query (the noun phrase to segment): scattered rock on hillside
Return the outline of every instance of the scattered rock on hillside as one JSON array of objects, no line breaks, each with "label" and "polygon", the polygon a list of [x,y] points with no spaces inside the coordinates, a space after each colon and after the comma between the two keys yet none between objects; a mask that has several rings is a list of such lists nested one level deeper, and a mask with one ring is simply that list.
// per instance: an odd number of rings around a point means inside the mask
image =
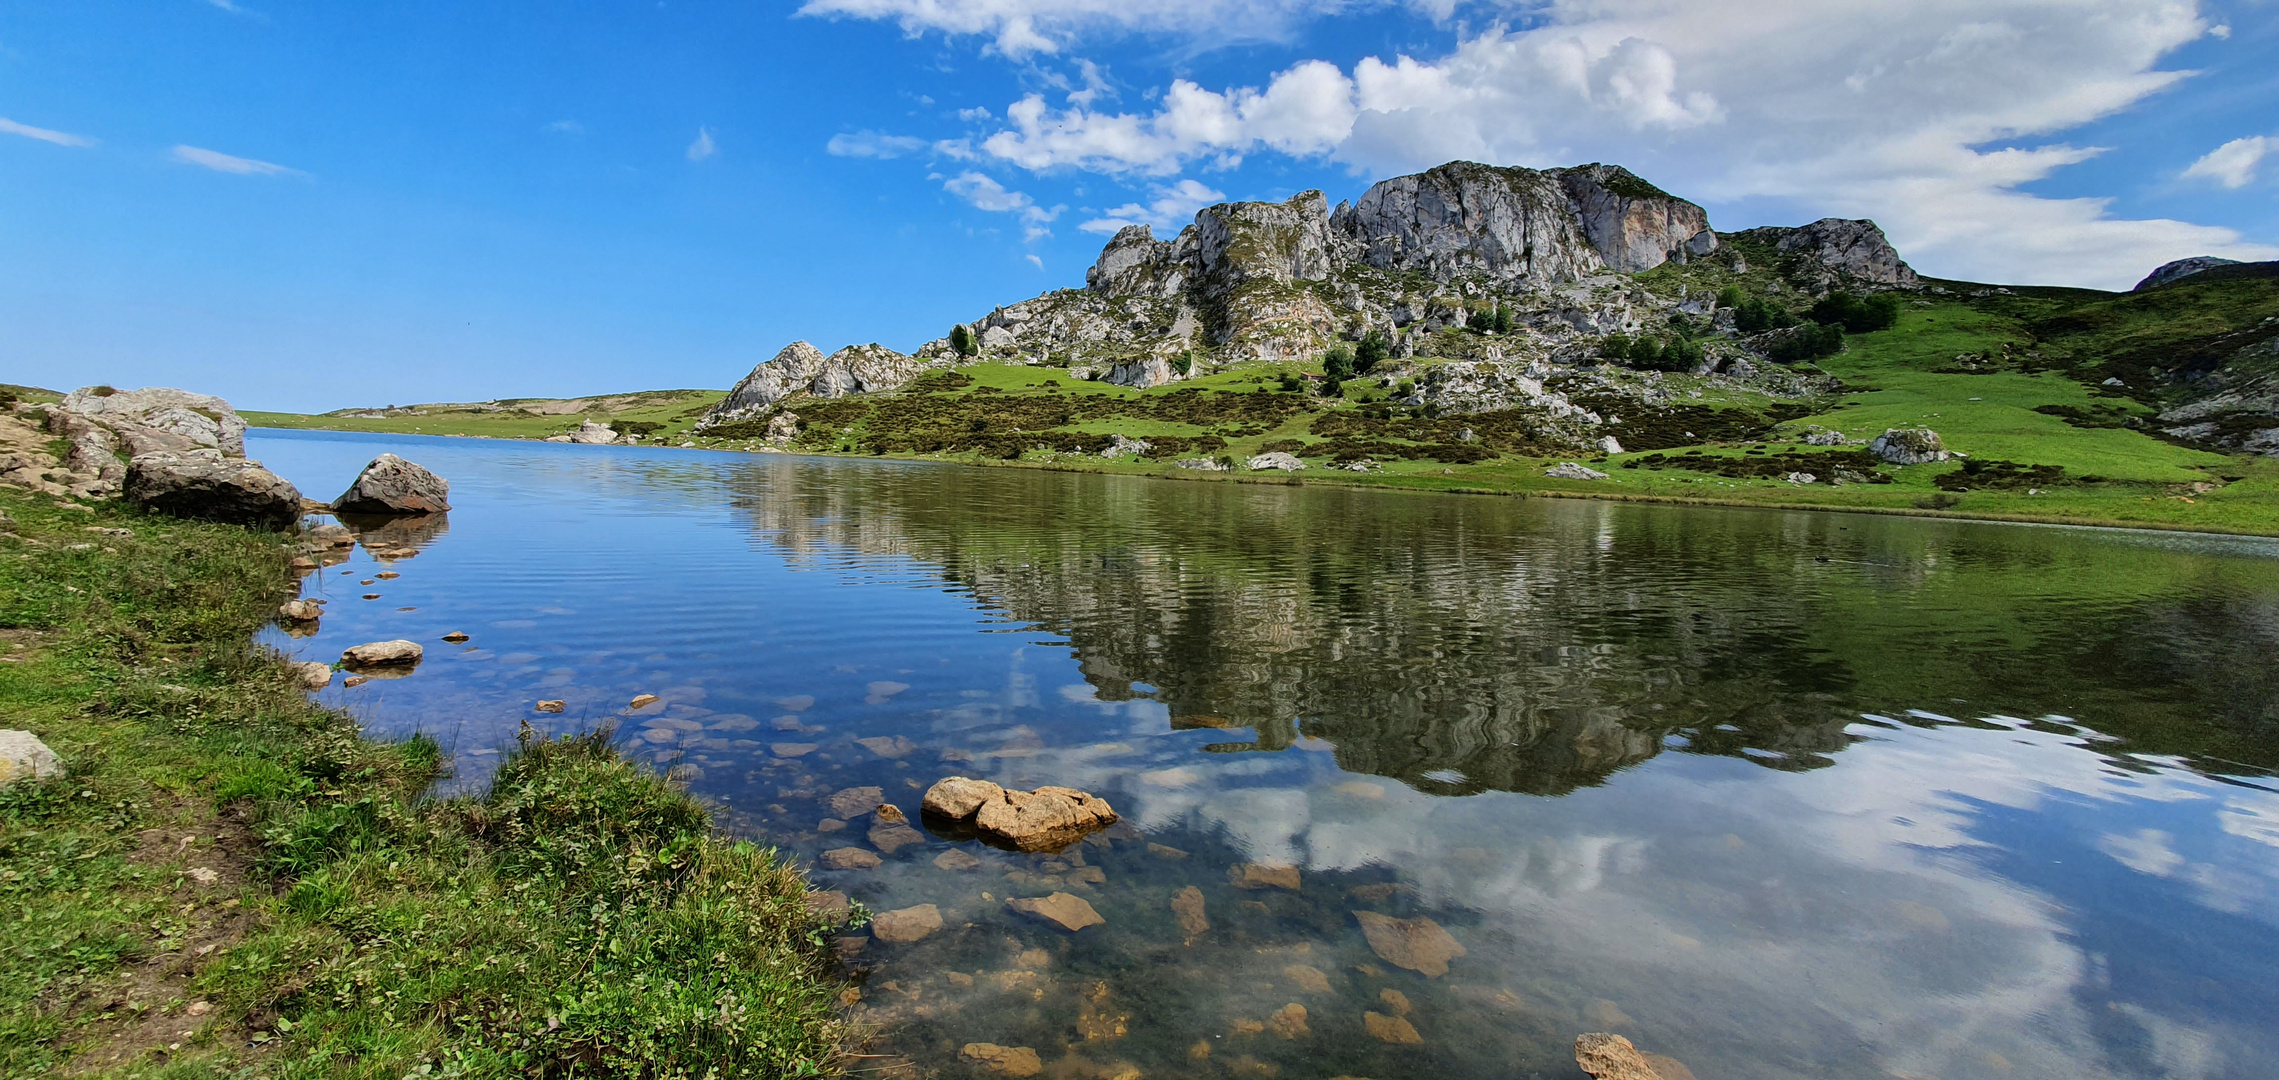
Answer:
[{"label": "scattered rock on hillside", "polygon": [[1153,448],[1151,444],[1143,440],[1136,440],[1118,433],[1111,436],[1110,445],[1099,452],[1099,456],[1112,459],[1128,455],[1143,455]]},{"label": "scattered rock on hillside", "polygon": [[1953,456],[1936,432],[1927,428],[1889,429],[1869,443],[1869,451],[1881,460],[1898,465],[1910,465],[1943,462]]},{"label": "scattered rock on hillside", "polygon": [[615,444],[619,439],[618,433],[607,425],[588,420],[581,423],[579,428],[566,434],[564,441],[578,444],[597,445],[606,445]]},{"label": "scattered rock on hillside", "polygon": [[1082,898],[1063,892],[1056,892],[1044,898],[1016,898],[1008,901],[1008,907],[1015,912],[1050,923],[1070,932],[1079,931],[1089,926],[1104,924],[1105,920]]},{"label": "scattered rock on hillside", "polygon": [[341,663],[352,668],[377,668],[419,664],[423,656],[423,647],[414,642],[398,639],[357,645],[343,651]]},{"label": "scattered rock on hillside", "polygon": [[1117,823],[1118,817],[1106,801],[1083,791],[1047,785],[1028,792],[1001,788],[989,782],[950,776],[930,787],[922,803],[924,811],[954,820],[971,818],[978,833],[1025,851],[1056,851],[1082,839],[1087,834]]},{"label": "scattered rock on hillside", "polygon": [[64,398],[50,415],[67,414],[98,424],[117,435],[133,457],[152,452],[212,449],[229,458],[244,457],[243,435],[247,425],[224,399],[171,388],[156,387],[122,391],[104,387],[80,388]]},{"label": "scattered rock on hillside", "polygon": [[1213,458],[1189,458],[1176,461],[1175,466],[1182,469],[1201,471],[1228,471],[1231,467],[1226,463]]},{"label": "scattered rock on hillside", "polygon": [[[828,356],[805,341],[795,341],[759,365],[697,421],[699,433],[721,425],[755,417],[793,393],[804,392],[823,399],[897,388],[934,366],[946,366],[947,360],[921,360],[875,344],[848,346]],[[772,422],[767,435],[777,434]]]},{"label": "scattered rock on hillside", "polygon": [[1252,471],[1277,470],[1291,472],[1303,470],[1306,466],[1303,461],[1288,452],[1276,451],[1253,456],[1247,460],[1246,467]]},{"label": "scattered rock on hillside", "polygon": [[2145,291],[2216,267],[2239,264],[2238,260],[2234,260],[2211,256],[2199,256],[2172,261],[2162,265],[2134,286],[2131,291]]},{"label": "scattered rock on hillside", "polygon": [[172,516],[222,521],[278,530],[290,528],[301,516],[301,495],[293,485],[250,460],[225,458],[219,450],[201,448],[192,450],[152,452],[136,456],[128,465],[123,492],[128,501],[142,508]]},{"label": "scattered rock on hillside", "polygon": [[435,513],[449,511],[448,482],[425,468],[391,453],[384,453],[369,463],[348,489],[332,502],[332,507],[338,513],[384,515]]},{"label": "scattered rock on hillside", "polygon": [[1546,470],[1545,474],[1550,477],[1564,479],[1591,481],[1608,479],[1608,474],[1574,462],[1566,462]]},{"label": "scattered rock on hillside", "polygon": [[63,772],[60,758],[31,732],[19,730],[0,730],[0,788],[20,780],[46,778]]}]

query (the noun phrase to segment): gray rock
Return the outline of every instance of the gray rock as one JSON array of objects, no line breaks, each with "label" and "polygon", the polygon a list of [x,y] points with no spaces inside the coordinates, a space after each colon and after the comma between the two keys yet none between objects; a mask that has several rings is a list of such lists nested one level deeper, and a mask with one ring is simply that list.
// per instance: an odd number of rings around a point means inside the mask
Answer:
[{"label": "gray rock", "polygon": [[1578,280],[1606,269],[1635,273],[1688,254],[1688,244],[1714,251],[1715,235],[1699,239],[1709,228],[1705,210],[1662,192],[1618,166],[1594,165],[1543,171],[1453,162],[1423,173],[1379,182],[1351,206],[1339,209],[1335,224],[1357,249],[1359,262],[1387,271],[1422,270],[1442,280],[1475,273],[1506,281],[1561,282]]},{"label": "gray rock", "polygon": [[105,388],[91,387],[77,390],[62,400],[55,411],[84,418],[117,434],[133,455],[169,450],[214,449],[229,457],[244,457],[243,435],[246,425],[223,398],[160,387],[102,393]]},{"label": "gray rock", "polygon": [[334,511],[341,513],[382,515],[421,514],[449,511],[448,482],[425,468],[391,453],[384,453],[368,464],[349,489],[333,501]]},{"label": "gray rock", "polygon": [[1896,465],[1910,465],[1943,462],[1954,456],[1944,448],[1942,438],[1934,431],[1927,428],[1889,429],[1869,443],[1868,450],[1882,460]]},{"label": "gray rock", "polygon": [[2211,256],[2199,256],[2172,261],[2159,267],[2133,287],[2132,291],[2142,291],[2153,288],[2220,266],[2239,265],[2239,261]]},{"label": "gray rock", "polygon": [[795,441],[798,435],[800,419],[796,413],[784,412],[771,418],[767,425],[765,437],[769,442],[781,445]]},{"label": "gray rock", "polygon": [[562,441],[578,444],[591,445],[610,445],[618,442],[618,433],[607,425],[585,420],[581,424],[579,428],[561,437]]},{"label": "gray rock", "polygon": [[1302,460],[1287,452],[1277,451],[1253,456],[1246,463],[1247,468],[1254,471],[1271,470],[1279,470],[1290,472],[1303,470],[1307,467]]},{"label": "gray rock", "polygon": [[388,641],[372,642],[350,647],[342,653],[341,662],[348,667],[363,668],[415,665],[423,658],[423,648],[417,643],[401,639]]},{"label": "gray rock", "polygon": [[1152,448],[1152,444],[1145,441],[1132,439],[1119,433],[1112,435],[1110,445],[1101,451],[1099,456],[1106,458],[1114,458],[1130,455],[1143,455]]},{"label": "gray rock", "polygon": [[138,455],[128,464],[123,491],[128,501],[145,509],[174,516],[230,522],[280,530],[290,528],[300,517],[302,498],[296,487],[252,461],[225,458],[219,450],[201,448],[187,451],[164,451]]},{"label": "gray rock", "polygon": [[1739,235],[1770,244],[1780,253],[1800,256],[1800,266],[1793,276],[1817,286],[1851,285],[1855,287],[1920,288],[1920,278],[1896,253],[1881,230],[1872,220],[1827,218],[1801,227],[1767,227],[1752,229]]},{"label": "gray rock", "polygon": [[40,779],[60,774],[64,770],[59,757],[31,732],[19,730],[0,730],[0,788],[25,779]]},{"label": "gray rock", "polygon": [[334,671],[329,665],[314,661],[296,663],[291,666],[304,689],[317,690],[327,687],[333,679]]},{"label": "gray rock", "polygon": [[699,432],[757,415],[795,393],[804,392],[824,398],[895,389],[928,370],[951,365],[951,357],[923,360],[874,344],[848,346],[826,357],[808,342],[799,341],[787,346],[771,359],[760,364],[700,418],[696,426]]},{"label": "gray rock", "polygon": [[1227,471],[1232,467],[1226,463],[1214,458],[1197,457],[1177,460],[1174,465],[1179,468],[1198,471]]},{"label": "gray rock", "polygon": [[1608,474],[1574,462],[1566,462],[1545,470],[1545,475],[1554,478],[1590,481],[1608,479]]}]

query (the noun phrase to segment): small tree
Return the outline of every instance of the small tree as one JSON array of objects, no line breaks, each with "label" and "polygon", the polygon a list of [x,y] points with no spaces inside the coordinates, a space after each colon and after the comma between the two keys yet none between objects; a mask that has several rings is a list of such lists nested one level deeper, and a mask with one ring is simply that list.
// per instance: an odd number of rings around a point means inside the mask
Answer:
[{"label": "small tree", "polygon": [[1746,298],[1744,291],[1737,285],[1728,285],[1718,292],[1717,301],[1717,306],[1722,308],[1739,309],[1743,304]]},{"label": "small tree", "polygon": [[1466,325],[1473,330],[1485,332],[1492,328],[1492,312],[1485,308],[1475,308],[1467,315]]},{"label": "small tree", "polygon": [[1322,392],[1324,396],[1340,396],[1342,383],[1354,376],[1355,357],[1351,348],[1341,343],[1329,349],[1323,356],[1324,382]]},{"label": "small tree", "polygon": [[1390,356],[1390,344],[1383,332],[1371,330],[1363,337],[1356,350],[1356,374],[1367,374]]},{"label": "small tree", "polygon": [[1618,333],[1608,335],[1602,339],[1598,351],[1598,357],[1621,363],[1629,358],[1633,346],[1632,341],[1627,335]]},{"label": "small tree", "polygon": [[1514,325],[1514,315],[1510,308],[1499,304],[1493,311],[1490,327],[1495,333],[1502,334],[1509,333]]},{"label": "small tree", "polygon": [[957,324],[950,330],[949,343],[953,351],[961,358],[973,356],[976,343],[970,329],[965,324]]},{"label": "small tree", "polygon": [[1171,366],[1175,373],[1182,377],[1189,375],[1193,366],[1193,352],[1189,351],[1183,351],[1172,358]]}]

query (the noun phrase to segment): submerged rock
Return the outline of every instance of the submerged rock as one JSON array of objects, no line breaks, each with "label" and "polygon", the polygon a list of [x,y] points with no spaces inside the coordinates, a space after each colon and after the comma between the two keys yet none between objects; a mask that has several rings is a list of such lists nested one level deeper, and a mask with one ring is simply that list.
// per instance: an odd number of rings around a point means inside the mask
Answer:
[{"label": "submerged rock", "polygon": [[947,871],[963,871],[975,869],[982,865],[982,860],[964,850],[952,849],[942,853],[933,860],[933,864],[936,868]]},{"label": "submerged rock", "polygon": [[1211,928],[1205,910],[1205,897],[1199,888],[1190,884],[1173,896],[1170,905],[1184,933],[1190,938],[1201,935]]},{"label": "submerged rock", "polygon": [[1015,912],[1050,923],[1070,932],[1079,931],[1089,926],[1104,924],[1105,920],[1085,899],[1063,892],[1056,892],[1042,898],[1017,898],[1009,900],[1007,906]]},{"label": "submerged rock", "polygon": [[1043,1068],[1040,1058],[1032,1047],[1006,1047],[994,1043],[967,1043],[961,1050],[961,1056],[999,1075],[1018,1078],[1037,1075]]},{"label": "submerged rock", "polygon": [[908,943],[920,940],[942,927],[943,921],[938,906],[930,903],[883,913],[876,916],[870,925],[874,937],[879,941],[891,943]]},{"label": "submerged rock", "polygon": [[1410,1021],[1398,1016],[1390,1016],[1372,1011],[1364,1012],[1364,1025],[1368,1035],[1381,1041],[1397,1045],[1416,1045],[1422,1043],[1422,1038]]},{"label": "submerged rock", "polygon": [[1301,887],[1300,869],[1293,865],[1282,864],[1242,863],[1229,868],[1230,883],[1236,888],[1250,890],[1277,888],[1296,891]]},{"label": "submerged rock", "polygon": [[833,794],[826,802],[834,815],[842,819],[851,819],[875,810],[885,802],[882,788],[875,786],[846,788]]},{"label": "submerged rock", "polygon": [[1574,1046],[1577,1065],[1596,1080],[1694,1080],[1694,1075],[1685,1065],[1665,1056],[1641,1052],[1627,1039],[1620,1035],[1602,1032],[1579,1035]]},{"label": "submerged rock", "polygon": [[256,462],[227,458],[218,450],[201,448],[181,451],[159,451],[138,455],[127,466],[124,488],[125,499],[140,508],[173,516],[228,522],[276,530],[288,529],[300,518],[302,502],[298,489]]},{"label": "submerged rock", "polygon": [[1268,1017],[1267,1027],[1284,1039],[1294,1039],[1310,1033],[1307,1008],[1300,1003],[1289,1003]]},{"label": "submerged rock", "polygon": [[1398,919],[1374,912],[1361,911],[1354,913],[1372,950],[1388,963],[1429,976],[1442,976],[1448,973],[1450,960],[1464,956],[1467,950],[1431,918]]},{"label": "submerged rock", "polygon": [[425,468],[391,453],[383,453],[369,463],[347,490],[332,502],[337,513],[382,515],[423,514],[449,511],[448,482]]},{"label": "submerged rock", "polygon": [[824,851],[818,859],[825,867],[835,870],[867,869],[879,867],[883,861],[878,854],[864,849],[852,847],[844,847]]},{"label": "submerged rock", "polygon": [[63,770],[60,758],[31,732],[20,730],[0,730],[0,788],[20,780],[44,778],[60,774]]}]

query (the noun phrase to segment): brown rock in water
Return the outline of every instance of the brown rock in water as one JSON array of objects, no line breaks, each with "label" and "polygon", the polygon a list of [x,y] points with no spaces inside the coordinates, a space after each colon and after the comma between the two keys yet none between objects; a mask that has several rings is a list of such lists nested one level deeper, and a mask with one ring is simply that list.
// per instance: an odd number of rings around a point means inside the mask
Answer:
[{"label": "brown rock in water", "polygon": [[1309,965],[1290,965],[1283,969],[1284,976],[1299,987],[1301,991],[1312,994],[1327,994],[1332,989],[1325,973]]},{"label": "brown rock in water", "polygon": [[875,853],[864,849],[851,847],[843,847],[822,852],[820,862],[827,868],[837,870],[862,869],[874,868],[882,864],[881,858]]},{"label": "brown rock in water", "polygon": [[779,742],[770,744],[770,750],[773,755],[780,758],[798,758],[819,749],[819,744]]},{"label": "brown rock in water", "polygon": [[919,749],[917,744],[905,737],[897,735],[869,737],[855,740],[857,744],[862,746],[879,756],[892,759],[899,759]]},{"label": "brown rock in water", "polygon": [[1017,898],[1008,901],[1008,907],[1018,913],[1051,923],[1071,932],[1079,931],[1088,926],[1104,924],[1105,920],[1082,898],[1063,892],[1056,892],[1044,898]]},{"label": "brown rock in water", "polygon": [[644,693],[636,696],[629,703],[628,708],[636,710],[645,708],[661,700],[657,695]]},{"label": "brown rock in water", "polygon": [[1198,887],[1190,885],[1176,893],[1171,901],[1171,906],[1185,934],[1191,938],[1209,931],[1210,924],[1205,912],[1205,897]]},{"label": "brown rock in water", "polygon": [[1397,1045],[1416,1045],[1422,1042],[1422,1037],[1407,1019],[1370,1011],[1364,1013],[1364,1021],[1367,1034],[1384,1042]]},{"label": "brown rock in water", "polygon": [[924,904],[877,915],[869,926],[877,940],[890,943],[908,943],[920,940],[942,927],[943,921],[937,905]]},{"label": "brown rock in water", "polygon": [[299,681],[305,689],[316,690],[328,687],[335,673],[330,666],[317,662],[302,662],[292,665]]},{"label": "brown rock in water", "polygon": [[1267,1023],[1269,1028],[1284,1039],[1294,1039],[1310,1033],[1307,1017],[1307,1010],[1302,1004],[1289,1003],[1269,1017]]},{"label": "brown rock in water", "polygon": [[1043,1066],[1035,1050],[1028,1047],[1006,1047],[991,1043],[968,1043],[961,1049],[961,1056],[982,1066],[994,1073],[1010,1077],[1028,1077],[1041,1073]]},{"label": "brown rock in water", "polygon": [[1667,1056],[1644,1051],[1640,1051],[1640,1056],[1646,1060],[1660,1080],[1698,1080],[1689,1068],[1676,1060]]},{"label": "brown rock in water", "polygon": [[973,816],[984,803],[995,800],[1003,794],[1003,788],[989,781],[953,776],[937,781],[924,795],[922,805],[923,811],[954,819],[962,819]]},{"label": "brown rock in water", "polygon": [[908,819],[898,806],[891,803],[883,803],[875,809],[875,816],[879,822],[894,824],[906,823]]},{"label": "brown rock in water", "polygon": [[1261,1021],[1244,1018],[1237,1018],[1231,1022],[1230,1033],[1235,1036],[1245,1036],[1263,1033],[1265,1026]]},{"label": "brown rock in water", "polygon": [[367,643],[353,646],[343,652],[342,663],[350,667],[381,667],[401,665],[417,665],[423,656],[423,648],[415,642],[400,640]]},{"label": "brown rock in water", "polygon": [[925,838],[919,831],[906,824],[877,821],[869,829],[867,837],[871,844],[889,855],[903,847],[924,844]]},{"label": "brown rock in water", "polygon": [[1431,919],[1424,917],[1403,920],[1372,912],[1362,911],[1355,914],[1372,949],[1381,958],[1397,966],[1435,977],[1447,974],[1449,960],[1464,956],[1466,952],[1462,945]]},{"label": "brown rock in water", "polygon": [[297,599],[284,603],[279,610],[280,617],[290,622],[309,622],[319,620],[324,612],[320,604],[305,599]]},{"label": "brown rock in water", "polygon": [[1603,1029],[1634,1026],[1634,1021],[1613,1001],[1601,998],[1592,1000],[1583,1010],[1583,1018],[1586,1022]]},{"label": "brown rock in water", "polygon": [[445,642],[457,644],[466,642],[470,640],[470,636],[464,632],[456,631],[452,631],[442,636],[440,640]]},{"label": "brown rock in water", "polygon": [[851,819],[875,810],[885,802],[881,786],[845,788],[829,797],[828,803],[835,816],[844,819]]},{"label": "brown rock in water", "polygon": [[1296,866],[1274,864],[1244,863],[1230,867],[1229,878],[1234,887],[1248,890],[1279,888],[1295,891],[1300,889],[1300,871]]},{"label": "brown rock in water", "polygon": [[1403,992],[1390,988],[1385,988],[1380,991],[1379,1000],[1393,1015],[1403,1017],[1409,1015],[1412,1009],[1411,1003]]},{"label": "brown rock in water", "polygon": [[1664,1076],[1624,1036],[1608,1033],[1587,1033],[1577,1037],[1575,1048],[1576,1061],[1581,1068],[1597,1080],[1675,1080]]},{"label": "brown rock in water", "polygon": [[1175,860],[1188,858],[1189,853],[1183,850],[1158,843],[1151,842],[1146,846],[1149,853],[1158,857]]},{"label": "brown rock in water", "polygon": [[534,710],[541,713],[558,714],[563,712],[566,708],[566,701],[558,699],[539,700],[534,706]]},{"label": "brown rock in water", "polygon": [[975,869],[982,865],[982,860],[964,850],[952,849],[942,853],[933,860],[933,864],[936,868],[947,871],[963,871]]},{"label": "brown rock in water", "polygon": [[361,675],[350,675],[343,680],[342,684],[344,687],[351,688],[362,685],[370,681],[369,677]]}]

